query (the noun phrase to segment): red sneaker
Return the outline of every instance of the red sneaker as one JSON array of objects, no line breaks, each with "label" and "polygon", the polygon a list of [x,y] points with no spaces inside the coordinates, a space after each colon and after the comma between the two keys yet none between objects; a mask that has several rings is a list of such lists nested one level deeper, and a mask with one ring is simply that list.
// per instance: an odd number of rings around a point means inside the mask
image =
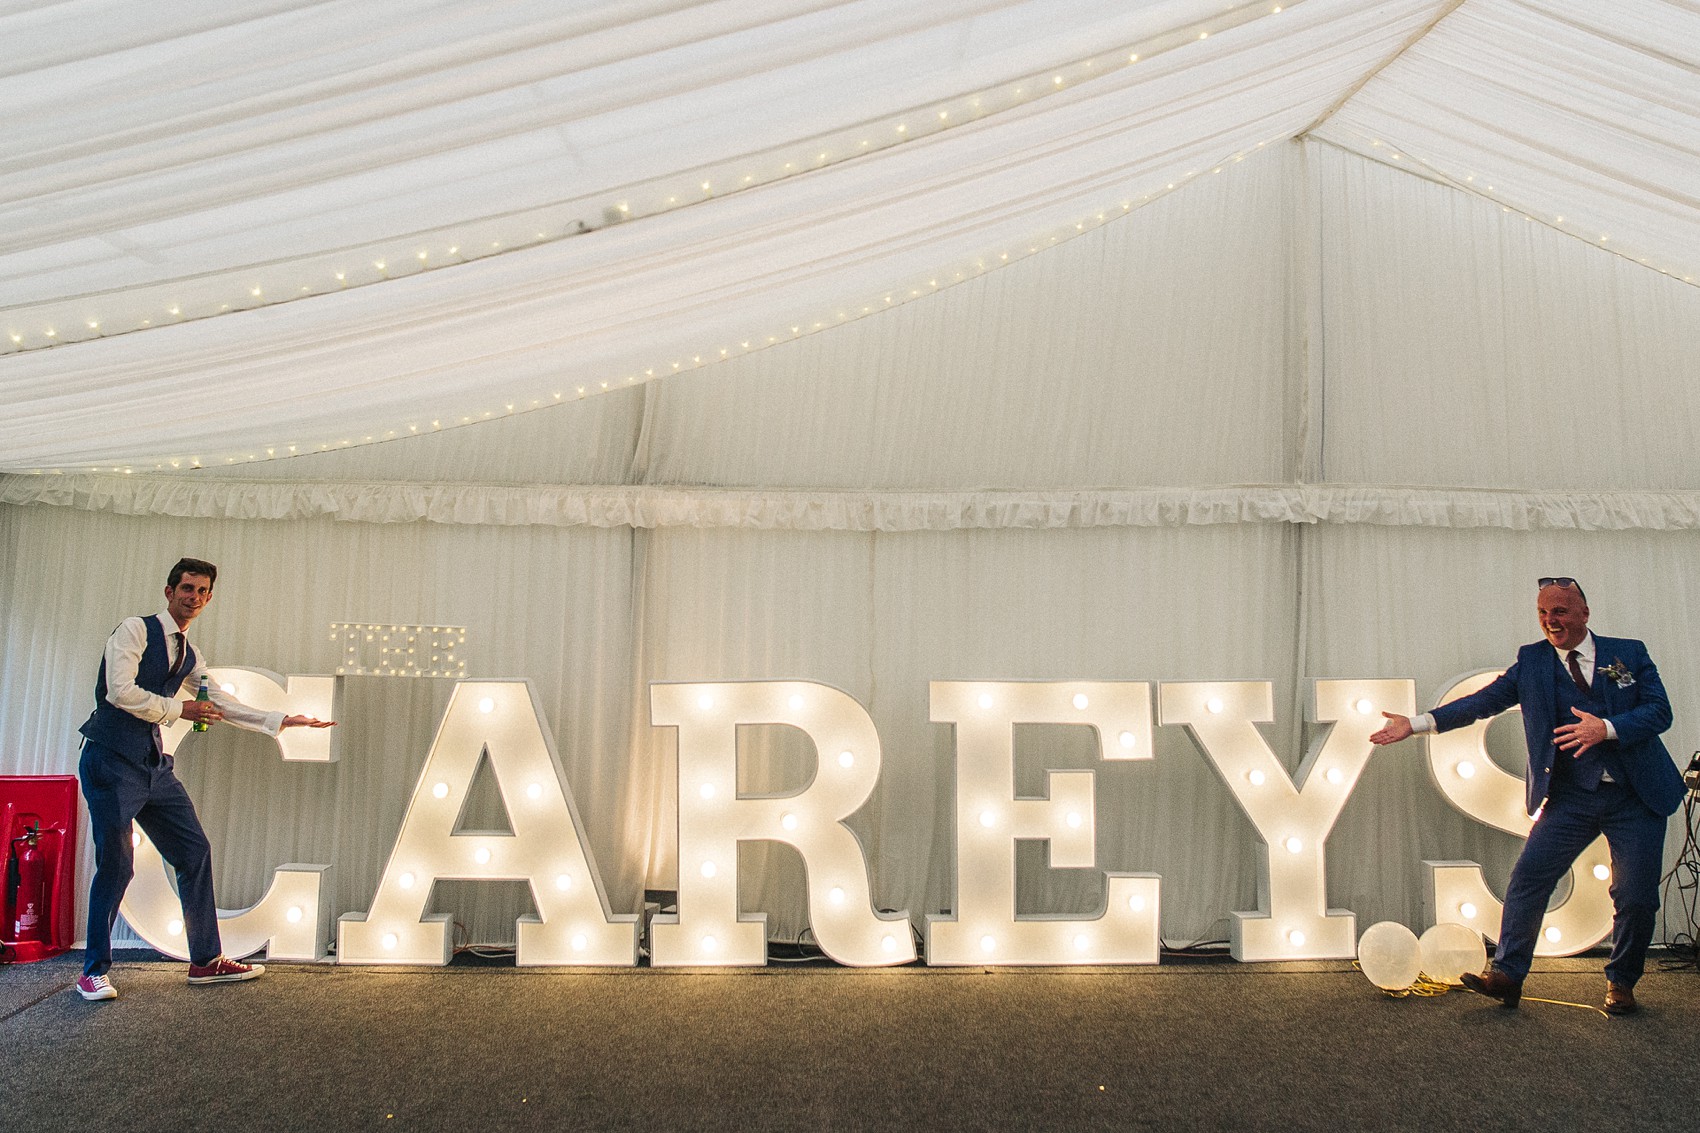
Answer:
[{"label": "red sneaker", "polygon": [[190,964],[188,982],[193,985],[243,981],[257,978],[263,974],[266,968],[260,964],[250,965],[231,960],[221,954],[207,965]]},{"label": "red sneaker", "polygon": [[117,999],[118,991],[105,974],[93,976],[85,975],[76,980],[76,989],[83,998],[92,1001]]}]

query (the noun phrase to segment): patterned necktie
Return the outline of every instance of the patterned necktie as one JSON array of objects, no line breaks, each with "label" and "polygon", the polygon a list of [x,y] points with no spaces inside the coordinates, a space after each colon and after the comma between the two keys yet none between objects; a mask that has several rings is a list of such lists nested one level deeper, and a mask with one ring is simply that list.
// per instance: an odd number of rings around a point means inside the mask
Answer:
[{"label": "patterned necktie", "polygon": [[175,678],[181,674],[185,666],[187,654],[185,634],[179,631],[172,634],[176,647],[176,657],[170,669],[170,677]]},{"label": "patterned necktie", "polygon": [[1568,654],[1569,671],[1576,686],[1584,695],[1591,695],[1591,687],[1584,677],[1579,662],[1579,651],[1572,649]]}]

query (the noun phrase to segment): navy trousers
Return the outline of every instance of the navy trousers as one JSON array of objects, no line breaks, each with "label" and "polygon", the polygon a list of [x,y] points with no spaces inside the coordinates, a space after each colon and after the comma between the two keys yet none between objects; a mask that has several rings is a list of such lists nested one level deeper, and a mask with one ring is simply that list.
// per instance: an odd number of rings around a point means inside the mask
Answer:
[{"label": "navy trousers", "polygon": [[1667,819],[1653,812],[1626,784],[1603,782],[1591,792],[1562,780],[1556,783],[1514,867],[1509,881],[1494,967],[1520,982],[1530,970],[1541,922],[1555,888],[1577,858],[1601,833],[1606,837],[1611,853],[1611,896],[1614,908],[1612,952],[1604,969],[1608,980],[1632,988],[1643,973],[1645,955],[1654,935]]},{"label": "navy trousers", "polygon": [[152,754],[143,765],[93,741],[84,742],[78,773],[88,806],[95,851],[95,872],[90,890],[84,972],[88,975],[102,975],[111,967],[111,936],[125,889],[134,875],[131,822],[140,826],[176,873],[191,963],[207,965],[221,953],[214,892],[211,848],[188,794],[174,773],[172,759]]}]

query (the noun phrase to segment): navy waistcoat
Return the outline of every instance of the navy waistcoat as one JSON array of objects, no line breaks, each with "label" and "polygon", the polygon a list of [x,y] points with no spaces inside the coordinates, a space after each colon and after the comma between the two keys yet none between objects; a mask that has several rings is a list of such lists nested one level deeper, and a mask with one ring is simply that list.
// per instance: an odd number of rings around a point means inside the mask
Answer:
[{"label": "navy waistcoat", "polygon": [[[1607,740],[1576,758],[1560,749],[1554,755],[1554,779],[1590,791],[1597,789],[1603,772],[1609,772],[1616,782],[1623,783],[1627,781],[1613,741]],[[1594,690],[1584,695],[1577,686],[1566,665],[1554,650],[1552,654],[1556,693],[1555,700],[1560,724],[1575,723],[1578,719],[1571,710],[1577,708],[1603,718],[1607,713],[1603,699]],[[1599,679],[1599,670],[1596,664],[1595,685]]]},{"label": "navy waistcoat", "polygon": [[[143,720],[109,703],[106,664],[103,656],[95,687],[95,709],[79,730],[85,738],[140,762],[163,751],[158,725]],[[138,664],[136,685],[152,694],[169,697],[177,693],[187,675],[195,669],[196,657],[193,647],[186,644],[185,658],[174,678],[171,672],[170,650],[159,617],[148,616],[143,619],[147,637],[145,647]]]}]

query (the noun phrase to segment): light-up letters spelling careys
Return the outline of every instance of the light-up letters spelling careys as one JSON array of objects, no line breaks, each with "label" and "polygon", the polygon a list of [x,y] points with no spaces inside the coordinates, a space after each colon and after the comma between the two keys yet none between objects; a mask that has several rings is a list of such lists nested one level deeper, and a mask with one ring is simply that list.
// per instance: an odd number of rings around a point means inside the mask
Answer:
[{"label": "light-up letters spelling careys", "polygon": [[[1526,839],[1534,821],[1527,813],[1524,780],[1503,770],[1485,750],[1490,719],[1445,733],[1428,735],[1429,771],[1436,786],[1451,805],[1471,818]],[[1535,952],[1540,955],[1571,955],[1592,947],[1610,932],[1613,912],[1610,894],[1609,848],[1603,837],[1590,844],[1571,869],[1569,895],[1562,904],[1548,909]],[[1428,918],[1432,923],[1457,922],[1496,940],[1503,906],[1485,884],[1481,865],[1467,861],[1423,861],[1428,878],[1425,895]],[[1501,674],[1495,669],[1460,677],[1435,701],[1438,706],[1478,691]]]},{"label": "light-up letters spelling careys", "polygon": [[[529,681],[465,681],[456,685],[367,914],[344,914],[338,925],[338,962],[447,964],[453,945],[449,914],[425,915],[433,884],[438,879],[527,880],[539,915],[520,918],[516,927],[518,965],[635,965],[639,925],[635,914],[612,914],[556,754]],[[482,757],[487,757],[513,833],[456,830]]]},{"label": "light-up letters spelling careys", "polygon": [[1259,863],[1259,910],[1232,914],[1230,955],[1243,961],[1307,958],[1350,958],[1356,954],[1355,918],[1351,912],[1326,908],[1325,842],[1374,748],[1368,737],[1381,726],[1383,709],[1409,715],[1414,711],[1414,684],[1408,680],[1358,681],[1315,681],[1310,720],[1334,723],[1322,744],[1312,746],[1299,769],[1296,787],[1254,724],[1273,720],[1270,682],[1165,683],[1160,690],[1160,722],[1187,725],[1265,844]]},{"label": "light-up letters spelling careys", "polygon": [[[651,685],[651,714],[654,725],[678,728],[678,912],[653,918],[651,963],[656,966],[763,965],[766,961],[765,915],[741,916],[738,902],[737,849],[741,841],[770,840],[792,845],[800,854],[808,881],[810,925],[821,950],[843,965],[866,966],[906,963],[916,957],[907,911],[881,915],[873,909],[865,855],[855,834],[842,822],[865,802],[877,782],[882,755],[876,729],[862,706],[844,691],[804,680]],[[817,767],[812,782],[800,792],[782,796],[746,797],[737,791],[737,732],[739,725],[784,724],[803,730],[815,745]]]},{"label": "light-up letters spelling careys", "polygon": [[1152,759],[1150,685],[1143,682],[931,682],[931,720],[954,724],[957,750],[956,817],[957,898],[952,916],[928,916],[926,959],[929,965],[1157,963],[1159,956],[1159,878],[1152,874],[1108,874],[1105,909],[1092,919],[1058,915],[1016,916],[1016,840],[1046,840],[1052,868],[1085,868],[1095,866],[1095,773],[1089,770],[1047,772],[1048,798],[1017,798],[1014,792],[1014,725],[1021,723],[1078,724],[1094,728],[1105,760]]},{"label": "light-up letters spelling careys", "polygon": [[[247,910],[218,911],[220,938],[228,955],[245,956],[265,947],[271,959],[317,960],[325,957],[326,928],[332,921],[331,866],[293,863],[280,866],[262,900]],[[122,900],[121,912],[134,931],[154,949],[178,959],[189,958],[180,902],[160,854],[138,826],[132,831],[135,875]],[[340,682],[334,677],[292,676],[285,678],[260,668],[222,667],[208,669],[209,679],[240,701],[263,711],[289,710],[329,719],[339,718]],[[298,729],[285,730],[275,739],[285,762],[335,762],[339,755],[341,729]],[[163,750],[170,755],[191,731],[191,722],[180,720],[162,731]]]}]

